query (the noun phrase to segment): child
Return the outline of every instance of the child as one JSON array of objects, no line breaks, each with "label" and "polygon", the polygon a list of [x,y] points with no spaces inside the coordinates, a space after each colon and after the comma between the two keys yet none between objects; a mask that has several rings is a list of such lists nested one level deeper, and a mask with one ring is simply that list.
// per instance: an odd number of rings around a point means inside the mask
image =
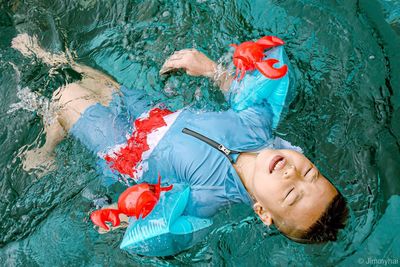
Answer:
[{"label": "child", "polygon": [[[186,214],[202,218],[212,217],[220,208],[231,203],[245,203],[253,206],[255,212],[266,225],[274,224],[286,236],[298,242],[322,242],[335,239],[339,229],[343,227],[347,212],[345,200],[337,190],[299,150],[282,139],[274,138],[272,133],[288,100],[284,97],[282,103],[271,103],[274,93],[279,92],[286,96],[293,87],[290,73],[281,79],[272,81],[258,76],[255,88],[270,82],[273,88],[269,97],[253,101],[243,109],[218,112],[195,112],[187,108],[173,112],[160,106],[152,109],[144,92],[120,86],[109,77],[90,68],[73,63],[72,67],[83,75],[82,80],[68,85],[54,92],[52,100],[60,106],[56,120],[45,128],[47,141],[44,146],[27,154],[25,165],[39,154],[44,158],[52,153],[54,148],[68,133],[81,141],[86,147],[99,156],[99,163],[105,176],[128,183],[132,179],[138,182],[156,183],[157,175],[161,173],[163,184],[186,183],[191,189],[188,204],[185,209]],[[240,84],[226,73],[216,76],[217,64],[195,49],[186,49],[174,53],[161,68],[160,74],[177,69],[183,69],[191,76],[204,76],[213,79],[226,94],[235,94],[234,89],[246,82],[246,77]],[[289,64],[282,47],[278,47],[270,54],[283,63]]]}]

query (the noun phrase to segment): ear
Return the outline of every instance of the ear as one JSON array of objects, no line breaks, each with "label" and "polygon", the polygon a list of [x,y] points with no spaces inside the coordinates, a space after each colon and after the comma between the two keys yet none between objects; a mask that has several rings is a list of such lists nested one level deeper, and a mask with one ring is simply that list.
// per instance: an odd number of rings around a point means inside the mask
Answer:
[{"label": "ear", "polygon": [[253,208],[256,214],[258,215],[265,225],[270,226],[273,222],[271,214],[265,209],[263,207],[260,202],[256,202],[253,206]]}]

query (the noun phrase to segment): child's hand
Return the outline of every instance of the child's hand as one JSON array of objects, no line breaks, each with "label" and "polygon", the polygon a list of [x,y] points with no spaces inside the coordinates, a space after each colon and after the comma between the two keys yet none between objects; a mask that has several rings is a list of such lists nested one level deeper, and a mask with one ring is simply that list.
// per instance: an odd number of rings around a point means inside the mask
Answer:
[{"label": "child's hand", "polygon": [[[99,234],[104,234],[117,229],[120,228],[124,228],[128,227],[129,223],[129,217],[124,214],[121,213],[120,215],[119,213],[120,225],[114,227],[109,225],[110,229],[111,230],[106,230],[100,227],[96,227]],[[118,204],[116,203],[112,203],[114,204],[107,205],[103,207],[103,209],[105,208],[118,209]]]},{"label": "child's hand", "polygon": [[211,78],[213,77],[216,70],[217,64],[202,53],[194,49],[182,49],[184,50],[177,51],[166,60],[159,73],[162,75],[175,70],[180,69],[184,69],[188,75],[195,76],[205,76]]}]

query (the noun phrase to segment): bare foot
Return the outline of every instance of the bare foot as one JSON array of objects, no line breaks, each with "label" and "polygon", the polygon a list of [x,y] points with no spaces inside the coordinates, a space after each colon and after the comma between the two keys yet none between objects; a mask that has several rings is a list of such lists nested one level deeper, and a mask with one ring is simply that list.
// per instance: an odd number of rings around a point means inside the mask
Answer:
[{"label": "bare foot", "polygon": [[46,152],[39,148],[29,150],[24,153],[22,157],[23,161],[23,169],[27,172],[34,171],[37,177],[40,178],[42,177],[49,172],[54,170],[56,166],[55,165],[55,159],[54,155]]},{"label": "bare foot", "polygon": [[23,34],[19,34],[13,38],[12,43],[12,48],[13,48],[21,52],[24,56],[29,57],[35,56],[40,59],[45,63],[49,65],[54,66],[64,64],[68,64],[68,60],[65,53],[55,54],[50,53],[44,50],[39,46],[38,41],[36,36],[30,36],[24,32]]}]

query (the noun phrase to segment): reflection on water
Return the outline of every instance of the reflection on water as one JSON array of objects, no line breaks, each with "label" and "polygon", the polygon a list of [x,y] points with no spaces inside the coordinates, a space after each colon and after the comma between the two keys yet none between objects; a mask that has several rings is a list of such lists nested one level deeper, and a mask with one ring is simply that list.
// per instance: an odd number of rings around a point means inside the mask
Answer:
[{"label": "reflection on water", "polygon": [[[400,152],[400,65],[398,25],[399,9],[395,1],[382,1],[386,11],[381,13],[378,1],[302,1],[298,0],[236,1],[207,0],[203,1],[57,0],[0,1],[0,128],[1,159],[0,164],[0,258],[10,265],[100,265],[205,263],[209,264],[283,265],[355,264],[360,253],[370,254],[374,257],[400,257],[398,233],[387,230],[394,225],[398,198],[391,196],[400,192],[399,172]],[[123,186],[103,187],[94,169],[95,159],[77,142],[69,137],[56,148],[56,169],[40,179],[23,171],[18,153],[21,148],[43,142],[41,117],[51,109],[47,99],[56,88],[80,78],[65,62],[52,66],[35,57],[25,57],[11,47],[11,40],[20,33],[36,35],[41,46],[51,53],[69,53],[79,63],[87,64],[109,74],[126,86],[145,90],[155,102],[164,102],[176,108],[191,104],[195,108],[211,110],[226,109],[223,96],[212,83],[205,79],[176,75],[160,77],[158,72],[165,59],[176,50],[193,47],[226,64],[232,52],[228,45],[270,34],[276,35],[286,41],[286,50],[298,77],[297,95],[286,118],[278,128],[277,134],[302,148],[326,176],[338,186],[350,203],[351,215],[349,224],[337,242],[316,246],[299,245],[289,241],[272,230],[267,229],[240,205],[219,213],[216,220],[220,226],[203,242],[188,251],[170,258],[145,258],[126,254],[118,248],[124,230],[100,236],[88,221],[88,213],[95,208],[95,200],[109,195],[115,201]]]}]

